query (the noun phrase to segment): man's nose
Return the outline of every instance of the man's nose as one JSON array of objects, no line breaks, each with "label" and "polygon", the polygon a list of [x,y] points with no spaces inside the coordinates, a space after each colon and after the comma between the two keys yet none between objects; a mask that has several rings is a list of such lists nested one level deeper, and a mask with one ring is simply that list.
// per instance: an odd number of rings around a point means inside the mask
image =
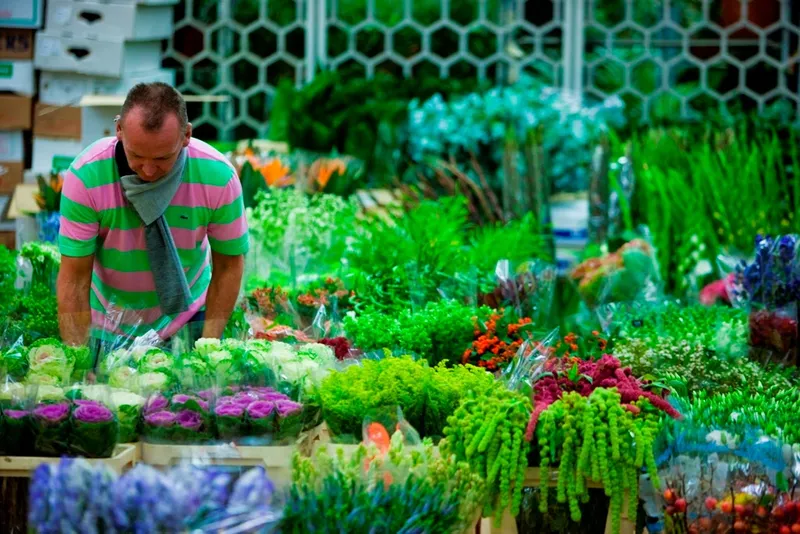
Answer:
[{"label": "man's nose", "polygon": [[157,170],[155,165],[148,164],[144,164],[146,165],[143,165],[142,169],[145,175],[149,177],[155,174]]}]

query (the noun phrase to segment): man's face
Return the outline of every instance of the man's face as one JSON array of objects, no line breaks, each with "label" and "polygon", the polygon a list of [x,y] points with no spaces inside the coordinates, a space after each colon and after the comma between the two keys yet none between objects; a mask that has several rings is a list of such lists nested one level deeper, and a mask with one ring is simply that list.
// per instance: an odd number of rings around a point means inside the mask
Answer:
[{"label": "man's face", "polygon": [[182,131],[178,118],[174,113],[166,117],[160,129],[156,131],[148,131],[143,128],[143,112],[141,108],[132,108],[124,118],[117,122],[116,134],[118,139],[122,142],[128,163],[132,170],[144,181],[152,182],[163,178],[173,167],[182,149],[188,145],[191,135],[191,124],[187,125],[186,131]]}]

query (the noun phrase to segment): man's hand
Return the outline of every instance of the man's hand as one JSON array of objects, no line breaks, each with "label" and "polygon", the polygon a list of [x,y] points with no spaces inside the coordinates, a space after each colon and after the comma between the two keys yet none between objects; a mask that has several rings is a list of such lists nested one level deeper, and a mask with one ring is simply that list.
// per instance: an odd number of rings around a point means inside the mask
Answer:
[{"label": "man's hand", "polygon": [[91,321],[91,313],[89,296],[94,258],[94,255],[83,257],[74,257],[62,256],[61,264],[57,282],[57,292],[60,334],[64,342],[69,345],[81,345],[87,343]]},{"label": "man's hand", "polygon": [[203,338],[220,338],[235,306],[239,295],[244,268],[244,255],[230,256],[217,253],[212,251],[212,276],[206,300],[206,317],[203,332]]}]

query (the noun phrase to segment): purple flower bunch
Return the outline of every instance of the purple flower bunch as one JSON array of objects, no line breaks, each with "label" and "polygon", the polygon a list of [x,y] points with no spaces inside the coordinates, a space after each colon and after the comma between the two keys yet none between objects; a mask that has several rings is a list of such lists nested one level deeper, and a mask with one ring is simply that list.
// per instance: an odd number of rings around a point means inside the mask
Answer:
[{"label": "purple flower bunch", "polygon": [[[116,446],[119,429],[118,421],[113,411],[99,401],[77,399],[72,402],[66,401],[41,403],[28,412],[24,410],[6,410],[6,417],[10,417],[29,426],[28,431],[32,439],[35,454],[46,456],[56,456],[65,455],[95,458],[111,457]],[[14,428],[15,432],[23,432],[23,428]]]},{"label": "purple flower bunch", "polygon": [[133,534],[143,532],[217,531],[213,528],[207,529],[210,516],[213,523],[234,527],[248,509],[268,512],[274,489],[263,468],[254,468],[246,472],[235,481],[229,471],[185,465],[179,466],[165,473],[141,464],[120,477],[101,464],[93,466],[82,460],[64,459],[57,465],[42,464],[34,473],[31,482],[29,524],[33,531],[43,534],[53,534],[65,532]]},{"label": "purple flower bunch", "polygon": [[737,267],[738,296],[743,297],[749,302],[764,306],[770,309],[781,308],[800,300],[800,263],[798,259],[798,238],[794,235],[784,235],[776,238],[758,235],[755,240],[755,259],[750,263],[743,262]]},{"label": "purple flower bunch", "polygon": [[143,415],[146,437],[155,441],[178,442],[201,442],[211,439],[209,402],[200,397],[181,393],[172,395],[170,399],[161,394],[150,397],[144,406]]},{"label": "purple flower bunch", "polygon": [[302,429],[303,405],[290,400],[287,396],[268,387],[238,388],[236,392],[229,390],[229,394],[218,397],[214,411],[215,419],[220,438],[226,440],[234,440],[245,437],[268,437],[282,439],[296,436]]}]

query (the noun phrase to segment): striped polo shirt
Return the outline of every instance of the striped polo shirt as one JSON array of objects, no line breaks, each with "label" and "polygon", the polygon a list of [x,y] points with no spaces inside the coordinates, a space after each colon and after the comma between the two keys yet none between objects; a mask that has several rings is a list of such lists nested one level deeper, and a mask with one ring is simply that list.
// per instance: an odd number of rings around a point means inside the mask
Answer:
[{"label": "striped polo shirt", "polygon": [[188,311],[165,317],[160,308],[154,282],[147,253],[143,223],[124,195],[116,156],[118,141],[112,137],[99,140],[83,151],[65,173],[61,204],[60,251],[64,256],[81,257],[95,254],[90,295],[93,335],[102,339],[112,339],[120,334],[133,338],[154,329],[164,339],[171,337],[204,307],[211,277],[210,250],[224,255],[240,255],[248,252],[249,240],[240,182],[233,167],[224,156],[204,142],[192,138],[188,146],[188,156],[181,184],[164,215],[173,237],[191,291],[191,300]]}]

